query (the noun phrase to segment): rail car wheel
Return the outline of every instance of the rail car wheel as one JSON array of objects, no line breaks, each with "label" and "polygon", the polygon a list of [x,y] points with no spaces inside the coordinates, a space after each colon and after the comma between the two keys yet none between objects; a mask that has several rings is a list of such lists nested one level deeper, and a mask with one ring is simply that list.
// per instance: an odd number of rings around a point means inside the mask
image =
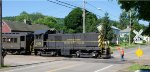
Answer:
[{"label": "rail car wheel", "polygon": [[37,55],[41,56],[42,52],[40,50],[39,52],[38,50]]},{"label": "rail car wheel", "polygon": [[34,51],[34,54],[37,55],[37,51]]},{"label": "rail car wheel", "polygon": [[94,50],[91,54],[93,58],[96,58],[98,55],[99,54],[95,51]]},{"label": "rail car wheel", "polygon": [[82,52],[78,51],[76,53],[76,57],[80,57],[80,53]]}]

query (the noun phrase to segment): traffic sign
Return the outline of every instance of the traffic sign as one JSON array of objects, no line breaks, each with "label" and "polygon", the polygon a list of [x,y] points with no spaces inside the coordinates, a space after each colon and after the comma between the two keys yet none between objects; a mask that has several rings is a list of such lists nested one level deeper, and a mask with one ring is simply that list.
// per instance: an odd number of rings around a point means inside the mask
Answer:
[{"label": "traffic sign", "polygon": [[[137,35],[133,38],[134,39],[134,42],[139,42],[140,40],[142,42],[141,39],[143,40],[145,38],[141,35],[143,31],[142,29],[138,32],[136,30],[133,30],[134,33]],[[142,38],[140,39],[140,38]]]},{"label": "traffic sign", "polygon": [[134,54],[138,55],[136,56],[140,58],[143,54],[143,49],[142,51],[139,47],[136,51],[136,53]]}]

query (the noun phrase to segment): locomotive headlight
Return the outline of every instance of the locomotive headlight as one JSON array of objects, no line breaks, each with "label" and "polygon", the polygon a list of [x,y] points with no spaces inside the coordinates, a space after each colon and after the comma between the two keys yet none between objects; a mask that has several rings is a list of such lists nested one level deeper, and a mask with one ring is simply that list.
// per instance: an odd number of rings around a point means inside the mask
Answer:
[{"label": "locomotive headlight", "polygon": [[36,45],[42,45],[42,43],[40,42],[36,42]]}]

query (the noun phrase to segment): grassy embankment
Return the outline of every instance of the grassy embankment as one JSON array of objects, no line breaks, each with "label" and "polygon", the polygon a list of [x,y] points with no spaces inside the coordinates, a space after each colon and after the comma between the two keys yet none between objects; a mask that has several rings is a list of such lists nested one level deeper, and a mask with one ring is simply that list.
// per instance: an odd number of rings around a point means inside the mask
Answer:
[{"label": "grassy embankment", "polygon": [[[117,47],[128,49],[129,48],[134,48],[139,46],[139,44],[136,44],[132,43],[129,45],[129,43],[125,42],[127,43],[120,43],[119,45],[111,44],[110,46],[112,50],[113,51],[117,50]],[[144,43],[142,44],[140,44],[141,45],[147,45]]]},{"label": "grassy embankment", "polygon": [[148,65],[142,65],[138,64],[135,64],[131,65],[129,68],[128,66],[128,71],[131,72],[135,72],[137,70],[150,70],[150,66]]},{"label": "grassy embankment", "polygon": [[0,69],[10,67],[9,65],[3,65],[5,66],[1,66]]}]

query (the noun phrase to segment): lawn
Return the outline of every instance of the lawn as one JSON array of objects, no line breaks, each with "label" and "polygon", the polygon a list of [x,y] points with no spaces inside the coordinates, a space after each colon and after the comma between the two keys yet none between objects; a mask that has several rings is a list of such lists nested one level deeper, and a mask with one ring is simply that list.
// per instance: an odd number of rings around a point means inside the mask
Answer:
[{"label": "lawn", "polygon": [[134,48],[140,45],[146,45],[144,44],[137,44],[131,43],[129,46],[129,43],[125,42],[127,43],[120,43],[119,45],[111,44],[110,45],[111,50],[113,51],[117,50],[117,47],[125,48],[126,49],[130,48]]},{"label": "lawn", "polygon": [[128,68],[129,72],[133,72],[137,70],[150,70],[150,65],[142,65],[138,64],[134,64],[132,65]]}]

